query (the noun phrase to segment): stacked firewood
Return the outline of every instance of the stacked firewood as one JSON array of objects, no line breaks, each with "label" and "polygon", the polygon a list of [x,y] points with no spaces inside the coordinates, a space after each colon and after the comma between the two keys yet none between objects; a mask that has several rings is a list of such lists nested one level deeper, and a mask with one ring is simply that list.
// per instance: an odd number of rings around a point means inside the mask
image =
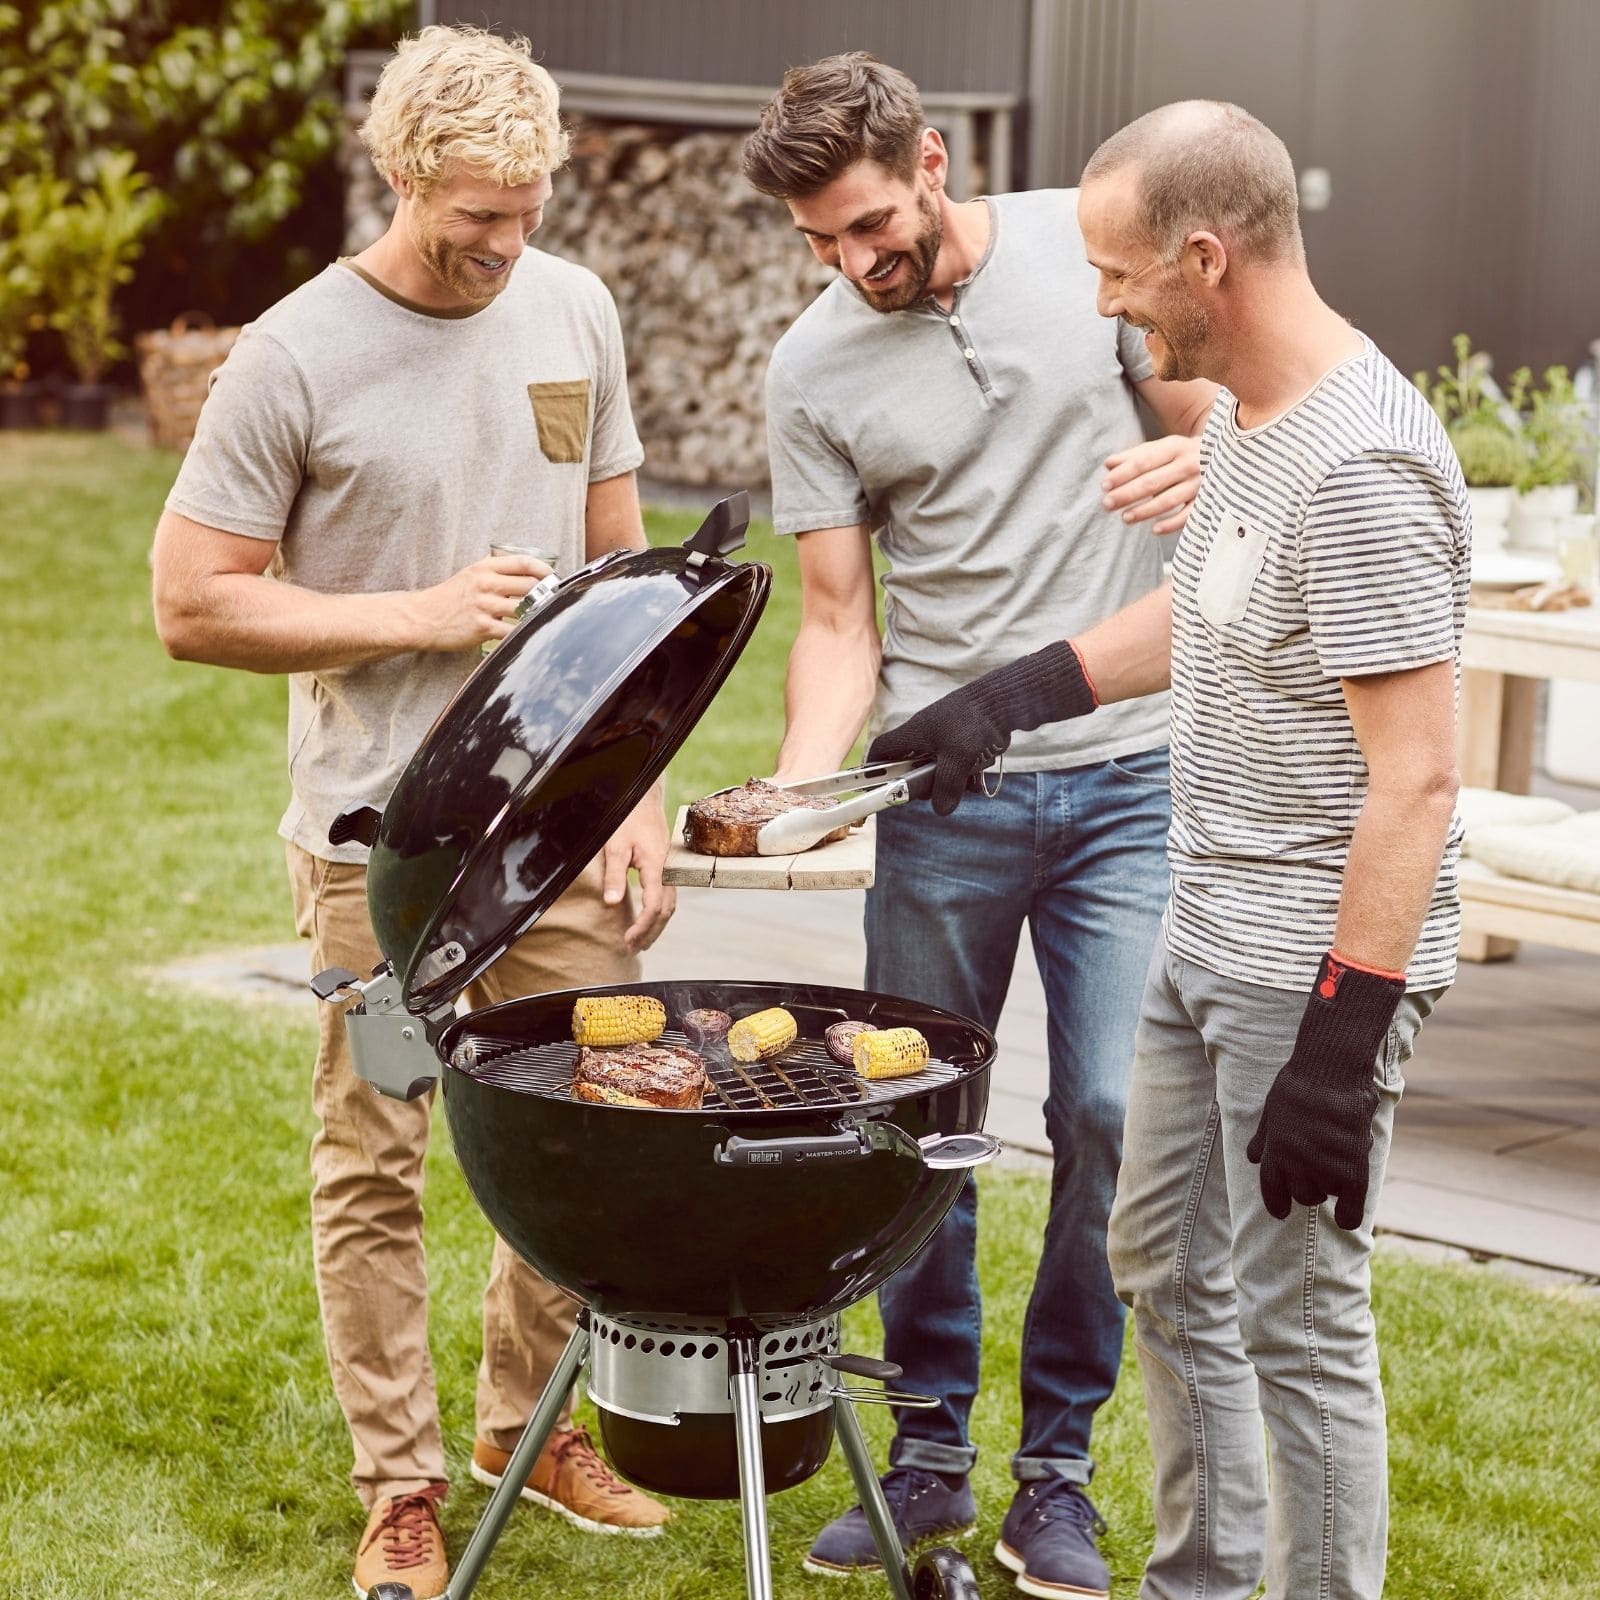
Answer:
[{"label": "stacked firewood", "polygon": [[588,122],[575,124],[571,163],[557,179],[537,245],[587,266],[606,282],[616,299],[628,353],[630,390],[649,475],[684,484],[746,484],[767,482],[763,388],[767,359],[776,340],[833,275],[817,263],[795,231],[782,204],[751,190],[740,172],[741,132]]},{"label": "stacked firewood", "polygon": [[206,398],[212,371],[222,363],[241,330],[237,327],[216,328],[207,316],[191,313],[178,317],[169,329],[139,333],[134,340],[151,439],[162,448],[183,452],[191,442],[199,412]]}]

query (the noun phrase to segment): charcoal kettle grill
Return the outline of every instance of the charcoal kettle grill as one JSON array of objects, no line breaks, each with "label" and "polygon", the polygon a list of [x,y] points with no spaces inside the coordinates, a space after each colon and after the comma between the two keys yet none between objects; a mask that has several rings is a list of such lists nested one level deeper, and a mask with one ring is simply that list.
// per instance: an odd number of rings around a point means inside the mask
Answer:
[{"label": "charcoal kettle grill", "polygon": [[[335,968],[312,980],[321,999],[344,998],[354,1070],[382,1094],[412,1099],[440,1081],[455,1152],[477,1204],[521,1258],[580,1301],[577,1326],[450,1581],[447,1600],[467,1600],[574,1383],[584,1377],[613,1467],[641,1487],[673,1495],[741,1501],[748,1600],[772,1596],[765,1498],[819,1471],[838,1435],[896,1600],[968,1600],[979,1593],[969,1564],[953,1549],[930,1550],[908,1565],[854,1412],[855,1403],[935,1404],[890,1390],[897,1367],[840,1351],[839,1313],[877,1288],[934,1234],[971,1170],[1000,1149],[983,1128],[995,1039],[969,1019],[898,997],[783,981],[642,983],[527,996],[457,1017],[455,1000],[569,885],[659,775],[727,676],[759,618],[772,578],[765,566],[727,560],[743,541],[747,500],[724,500],[681,549],[619,552],[536,588],[530,610],[440,715],[382,811],[352,807],[330,834],[369,845],[368,906],[384,961],[369,978]],[[719,1046],[703,1047],[709,1086],[699,1109],[607,1105],[573,1099],[572,1006],[579,994],[653,993],[668,1010],[667,1043],[687,1043],[676,1024],[688,1010],[713,1006],[737,1017],[782,1004],[797,1018],[799,1038],[774,1060],[742,1065]],[[930,1042],[929,1064],[907,1078],[866,1083],[823,1048],[823,1029],[843,1019],[919,1028]],[[370,1600],[406,1600],[408,1590],[388,1584]]]}]

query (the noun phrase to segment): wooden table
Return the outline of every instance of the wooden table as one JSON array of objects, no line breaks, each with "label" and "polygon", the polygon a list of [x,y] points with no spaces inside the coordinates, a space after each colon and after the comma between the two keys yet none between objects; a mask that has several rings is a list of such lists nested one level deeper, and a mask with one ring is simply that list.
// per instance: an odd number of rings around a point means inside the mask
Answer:
[{"label": "wooden table", "polygon": [[[1462,647],[1463,668],[1459,728],[1460,777],[1463,785],[1528,794],[1533,766],[1538,680],[1554,678],[1600,683],[1600,606],[1555,613],[1536,613],[1469,605]],[[1515,953],[1516,940],[1486,931],[1497,919],[1491,903],[1475,904],[1465,922],[1460,955],[1469,961],[1503,958]]]}]

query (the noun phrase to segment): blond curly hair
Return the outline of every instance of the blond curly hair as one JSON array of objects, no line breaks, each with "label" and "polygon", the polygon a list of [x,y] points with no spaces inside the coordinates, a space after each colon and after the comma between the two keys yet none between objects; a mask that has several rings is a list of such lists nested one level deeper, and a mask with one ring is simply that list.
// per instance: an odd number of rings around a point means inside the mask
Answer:
[{"label": "blond curly hair", "polygon": [[457,168],[506,186],[535,182],[558,169],[566,161],[570,140],[559,119],[559,89],[549,73],[533,60],[528,40],[518,35],[507,39],[477,27],[435,25],[401,41],[381,74],[359,136],[380,175],[408,181],[418,196],[426,195]]}]

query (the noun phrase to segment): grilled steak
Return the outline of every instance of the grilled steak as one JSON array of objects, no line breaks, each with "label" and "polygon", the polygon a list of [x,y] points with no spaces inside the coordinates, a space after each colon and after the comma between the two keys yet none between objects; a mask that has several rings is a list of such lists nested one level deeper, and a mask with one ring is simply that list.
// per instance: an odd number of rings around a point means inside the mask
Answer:
[{"label": "grilled steak", "polygon": [[[741,787],[702,798],[688,808],[685,827],[685,841],[690,849],[701,854],[728,856],[757,856],[756,836],[762,824],[791,809],[829,809],[834,802],[823,798],[796,795],[753,777]],[[829,832],[819,843],[825,844],[844,838],[849,830],[847,825]]]},{"label": "grilled steak", "polygon": [[675,1046],[652,1044],[633,1044],[607,1049],[580,1047],[573,1080],[573,1098],[603,1103],[677,1109],[700,1108],[707,1081],[704,1060],[693,1051]]}]

